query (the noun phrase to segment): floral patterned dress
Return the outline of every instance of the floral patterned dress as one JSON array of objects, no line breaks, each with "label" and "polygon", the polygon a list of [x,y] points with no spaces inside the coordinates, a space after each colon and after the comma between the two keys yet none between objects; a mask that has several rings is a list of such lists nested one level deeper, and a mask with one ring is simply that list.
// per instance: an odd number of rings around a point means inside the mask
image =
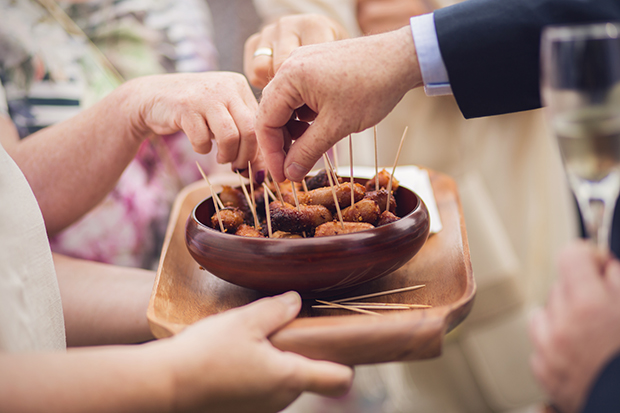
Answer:
[{"label": "floral patterned dress", "polygon": [[[67,30],[67,24],[55,18],[37,0],[0,0],[0,115],[10,115],[22,139],[40,129],[66,119],[99,100],[126,79],[149,74],[216,70],[217,53],[212,40],[210,12],[204,0],[94,0],[78,2],[60,1],[58,5],[83,32],[76,34]],[[76,257],[120,265],[156,268],[172,204],[179,188],[200,178],[194,162],[198,160],[206,171],[214,162],[212,157],[194,153],[188,139],[181,133],[144,142],[135,158],[126,169],[114,190],[95,208],[76,223],[50,240],[54,251]]]}]

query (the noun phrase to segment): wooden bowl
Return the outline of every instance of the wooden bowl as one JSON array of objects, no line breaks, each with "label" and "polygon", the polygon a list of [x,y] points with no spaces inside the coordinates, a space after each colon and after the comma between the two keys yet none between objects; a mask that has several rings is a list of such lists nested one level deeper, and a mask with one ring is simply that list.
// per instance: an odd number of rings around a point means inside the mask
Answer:
[{"label": "wooden bowl", "polygon": [[[185,241],[190,254],[197,263],[214,275],[233,284],[266,293],[277,293],[293,290],[298,292],[305,298],[313,298],[337,294],[358,285],[387,275],[404,265],[417,253],[427,240],[430,226],[428,209],[416,193],[400,186],[395,194],[397,205],[397,214],[401,219],[390,224],[357,233],[316,238],[296,239],[276,239],[243,237],[214,230],[204,223],[210,223],[215,210],[210,196],[197,204],[186,223]],[[360,183],[364,183],[365,179],[356,179]]]}]

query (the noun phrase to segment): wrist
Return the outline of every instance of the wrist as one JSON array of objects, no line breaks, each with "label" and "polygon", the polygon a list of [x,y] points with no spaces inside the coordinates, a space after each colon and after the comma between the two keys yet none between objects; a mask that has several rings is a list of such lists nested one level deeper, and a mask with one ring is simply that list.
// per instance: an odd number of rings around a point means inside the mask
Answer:
[{"label": "wrist", "polygon": [[423,81],[417,53],[409,24],[393,32],[395,43],[397,47],[396,58],[396,65],[399,70],[398,77],[409,90],[423,86]]},{"label": "wrist", "polygon": [[119,119],[125,119],[127,123],[126,128],[131,137],[139,143],[155,135],[152,130],[145,121],[147,110],[146,99],[144,99],[144,87],[149,81],[149,77],[143,77],[130,80],[124,83],[115,90],[113,95],[117,102],[113,102],[119,113]]}]

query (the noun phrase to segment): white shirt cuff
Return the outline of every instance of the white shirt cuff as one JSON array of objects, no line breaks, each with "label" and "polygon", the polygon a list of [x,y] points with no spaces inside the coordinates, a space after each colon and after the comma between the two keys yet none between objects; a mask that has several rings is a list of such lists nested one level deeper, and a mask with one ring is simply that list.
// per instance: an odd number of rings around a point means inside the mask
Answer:
[{"label": "white shirt cuff", "polygon": [[433,13],[415,16],[410,19],[410,24],[423,80],[425,93],[429,96],[450,95],[452,92],[446,68],[440,52],[434,21]]}]

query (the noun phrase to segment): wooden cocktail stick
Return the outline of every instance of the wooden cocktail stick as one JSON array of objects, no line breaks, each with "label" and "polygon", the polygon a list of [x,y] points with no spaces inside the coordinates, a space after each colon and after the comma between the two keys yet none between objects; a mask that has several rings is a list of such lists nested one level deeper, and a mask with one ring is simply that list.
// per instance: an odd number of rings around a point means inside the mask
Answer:
[{"label": "wooden cocktail stick", "polygon": [[[389,306],[367,305],[352,305],[348,304],[344,306],[349,310],[355,308],[363,310],[411,310],[411,308],[405,305],[397,306]],[[312,308],[336,308],[335,306],[331,305],[323,304],[325,305],[313,305]],[[343,307],[338,307],[339,309]]]},{"label": "wooden cocktail stick", "polygon": [[[300,211],[300,206],[297,195],[295,186],[295,182],[291,182],[292,192],[292,196],[293,194],[295,204],[298,211]],[[306,238],[307,236],[305,231],[303,231],[302,234],[303,238]]]},{"label": "wooden cocktail stick", "polygon": [[[269,238],[272,238],[273,234],[272,233],[272,229],[270,215],[270,211],[268,199],[268,195],[265,201],[265,209],[267,226],[268,230],[268,234]],[[271,192],[265,183],[264,181],[263,184],[262,184],[266,194],[271,193]]]},{"label": "wooden cocktail stick", "polygon": [[336,172],[338,169],[338,155],[337,144],[333,146],[334,165]]},{"label": "wooden cocktail stick", "polygon": [[263,185],[267,195],[267,203],[269,203],[269,197],[271,197],[275,202],[277,199],[277,197],[273,193],[264,182]]},{"label": "wooden cocktail stick", "polygon": [[416,290],[425,287],[425,283],[421,285],[418,285],[385,291],[358,296],[346,298],[335,300],[332,302],[338,303],[342,303],[368,298],[386,295],[391,294],[408,291]]},{"label": "wooden cocktail stick", "polygon": [[389,211],[390,200],[391,194],[392,182],[395,171],[401,151],[403,144],[408,128],[408,126],[406,126],[402,136],[393,166],[392,173],[390,177],[387,189],[387,197],[386,210]]},{"label": "wooden cocktail stick", "polygon": [[329,162],[328,158],[326,154],[323,154],[324,164],[325,162],[325,167],[327,171],[328,180],[330,184],[331,189],[337,212],[342,229],[344,230],[344,223],[342,215],[336,193],[331,175],[329,171]]},{"label": "wooden cocktail stick", "polygon": [[302,178],[301,184],[302,182],[302,186],[304,190],[304,192],[309,192],[305,178],[303,180]]},{"label": "wooden cocktail stick", "polygon": [[259,227],[259,223],[254,205],[243,182],[241,174],[237,171],[237,174],[239,178],[240,185],[248,203],[252,213],[254,219],[255,227],[257,230]]},{"label": "wooden cocktail stick", "polygon": [[350,133],[349,138],[349,148],[350,172],[351,194],[351,206],[353,206],[355,202],[354,199],[354,187],[353,166],[353,151],[352,140],[352,136]]},{"label": "wooden cocktail stick", "polygon": [[376,124],[373,129],[375,157],[375,190],[378,191],[379,189],[378,165],[378,161],[377,142],[377,129]]},{"label": "wooden cocktail stick", "polygon": [[334,185],[338,185],[340,184],[336,171],[335,171],[330,159],[329,156],[328,156],[324,154],[327,161],[326,171],[329,173],[327,174],[331,173],[334,184]]},{"label": "wooden cocktail stick", "polygon": [[278,196],[279,199],[282,205],[284,205],[284,201],[283,198],[278,182],[277,182],[274,180],[272,180],[273,183],[276,189]]},{"label": "wooden cocktail stick", "polygon": [[381,314],[375,312],[362,309],[359,309],[352,306],[348,306],[340,304],[333,302],[324,301],[320,300],[317,299],[316,301],[322,304],[329,305],[333,307],[331,308],[340,308],[361,313],[375,315],[380,316]]},{"label": "wooden cocktail stick", "polygon": [[[205,173],[197,161],[196,160],[196,164],[200,172],[203,177],[207,182],[209,185],[214,198],[217,202],[220,208],[223,209],[225,208],[222,202],[219,197],[212,189],[212,187]],[[216,209],[217,211],[217,206]]]},{"label": "wooden cocktail stick", "polygon": [[389,303],[367,302],[353,302],[347,301],[342,304],[349,305],[359,306],[362,305],[372,307],[400,307],[404,306],[410,308],[432,308],[432,305],[415,304],[399,303]]},{"label": "wooden cocktail stick", "polygon": [[217,196],[208,178],[197,161],[196,160],[196,164],[201,174],[208,184],[212,195],[212,198],[216,212],[216,214],[219,224],[221,231],[221,232],[225,232],[222,220],[220,215],[220,211],[218,205],[218,201],[221,202]]},{"label": "wooden cocktail stick", "polygon": [[291,182],[292,193],[296,207],[299,212],[300,208],[300,207],[294,182]]},{"label": "wooden cocktail stick", "polygon": [[252,170],[251,163],[252,162],[248,161],[248,166],[250,186],[251,196],[252,205],[255,215],[256,213],[256,205],[254,189],[253,175]]}]

